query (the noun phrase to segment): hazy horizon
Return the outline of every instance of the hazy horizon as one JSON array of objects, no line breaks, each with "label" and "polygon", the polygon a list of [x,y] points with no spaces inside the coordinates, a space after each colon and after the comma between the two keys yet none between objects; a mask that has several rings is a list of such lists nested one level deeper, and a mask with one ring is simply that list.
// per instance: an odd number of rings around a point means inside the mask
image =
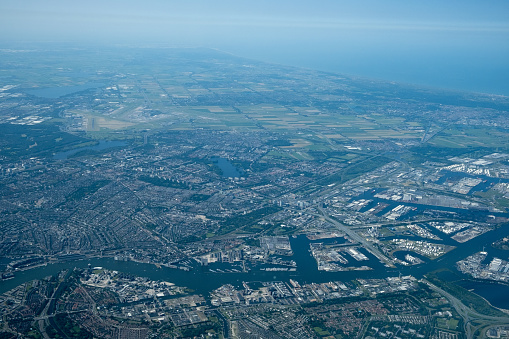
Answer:
[{"label": "hazy horizon", "polygon": [[84,3],[71,3],[58,0],[40,2],[32,0],[20,1],[3,0],[0,5],[0,28],[4,34],[0,36],[0,45],[54,42],[89,45],[96,44],[164,45],[215,48],[241,56],[266,61],[366,77],[443,88],[509,95],[509,62],[509,3],[502,1],[457,1],[416,3],[392,0],[382,2],[372,1],[347,2],[343,1],[293,2],[289,1],[246,3],[223,0],[212,2],[202,0],[182,2],[154,0],[143,3],[117,0],[104,3],[95,0]]}]

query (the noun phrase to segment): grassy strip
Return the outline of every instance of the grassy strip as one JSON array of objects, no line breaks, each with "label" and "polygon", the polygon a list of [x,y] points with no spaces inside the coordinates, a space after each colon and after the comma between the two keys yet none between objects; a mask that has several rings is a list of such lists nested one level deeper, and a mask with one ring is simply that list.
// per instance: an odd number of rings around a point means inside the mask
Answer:
[{"label": "grassy strip", "polygon": [[89,186],[81,187],[69,195],[67,198],[68,201],[75,201],[79,200],[96,192],[101,188],[107,185],[112,180],[108,180],[104,179],[106,180],[99,180],[94,182],[90,185]]},{"label": "grassy strip", "polygon": [[267,206],[259,209],[248,213],[235,216],[228,218],[224,223],[219,232],[219,234],[225,234],[243,227],[250,225],[266,216],[278,212],[283,208],[276,206]]},{"label": "grassy strip", "polygon": [[507,315],[501,311],[494,308],[483,298],[452,282],[447,282],[440,279],[434,274],[428,274],[426,277],[429,281],[460,300],[461,302],[470,307],[477,312],[489,316],[506,317]]},{"label": "grassy strip", "polygon": [[146,176],[138,176],[138,180],[146,182],[156,186],[167,187],[179,189],[190,189],[189,185],[185,183],[158,177]]}]

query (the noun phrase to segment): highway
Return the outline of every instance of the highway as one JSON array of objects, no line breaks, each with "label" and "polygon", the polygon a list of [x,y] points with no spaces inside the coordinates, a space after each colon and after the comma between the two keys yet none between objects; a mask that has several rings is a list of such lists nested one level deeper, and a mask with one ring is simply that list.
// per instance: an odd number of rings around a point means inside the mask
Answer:
[{"label": "highway", "polygon": [[[499,325],[509,325],[509,315],[506,317],[500,317],[484,315],[479,313],[463,304],[461,301],[447,292],[435,285],[425,279],[420,280],[428,285],[433,290],[448,299],[451,304],[463,319],[464,323],[464,329],[467,339],[473,339],[477,329],[481,332],[481,337],[483,337],[482,330],[488,327]],[[480,323],[474,326],[473,322]]]},{"label": "highway", "polygon": [[360,244],[367,250],[389,267],[393,268],[395,267],[391,260],[384,255],[370,243],[350,228],[339,222],[329,217],[322,207],[316,207],[320,212],[322,217],[337,227],[337,229],[343,232],[348,235],[351,239]]}]

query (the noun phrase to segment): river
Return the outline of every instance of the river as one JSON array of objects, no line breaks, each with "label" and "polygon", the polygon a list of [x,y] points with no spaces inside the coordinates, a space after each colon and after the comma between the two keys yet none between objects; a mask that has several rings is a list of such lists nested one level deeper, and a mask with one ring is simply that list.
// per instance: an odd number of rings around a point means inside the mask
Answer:
[{"label": "river", "polygon": [[[420,278],[427,273],[442,268],[454,268],[457,261],[461,260],[470,255],[483,250],[483,247],[501,238],[509,235],[509,224],[484,234],[464,244],[458,244],[458,247],[439,258],[419,265],[394,269],[389,270],[368,253],[369,260],[361,263],[374,268],[370,271],[356,271],[332,272],[318,271],[316,263],[310,254],[309,249],[310,241],[303,235],[290,239],[294,254],[291,258],[297,262],[297,272],[281,272],[251,271],[247,273],[211,273],[208,268],[197,265],[190,271],[185,271],[163,267],[158,269],[155,265],[125,261],[117,261],[111,258],[95,258],[48,265],[24,271],[17,271],[14,279],[0,282],[0,293],[3,293],[27,281],[38,279],[55,274],[63,269],[84,268],[89,264],[145,277],[154,280],[165,280],[181,286],[188,287],[205,296],[214,289],[228,283],[238,286],[244,281],[270,281],[277,280],[286,281],[293,279],[302,283],[338,281],[346,282],[358,278],[383,278],[388,276],[411,275]],[[508,253],[501,250],[489,248],[488,251],[496,256],[507,258]],[[491,302],[496,300],[488,296],[487,299]],[[509,303],[504,306],[509,308]]]}]

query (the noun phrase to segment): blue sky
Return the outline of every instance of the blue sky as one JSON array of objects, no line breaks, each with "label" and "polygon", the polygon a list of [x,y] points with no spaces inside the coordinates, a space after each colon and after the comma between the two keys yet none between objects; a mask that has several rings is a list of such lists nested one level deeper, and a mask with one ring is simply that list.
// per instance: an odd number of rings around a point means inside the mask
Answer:
[{"label": "blue sky", "polygon": [[[391,80],[418,83],[433,86],[494,92],[503,87],[502,78],[509,74],[509,22],[509,1],[433,0],[422,1],[402,0],[353,1],[335,0],[296,1],[280,0],[235,1],[229,0],[147,0],[143,1],[123,0],[82,1],[44,0],[0,0],[0,43],[53,41],[79,43],[131,44],[136,45],[159,44],[174,46],[201,46],[218,48],[240,55],[275,62]],[[509,94],[509,84],[507,89],[498,92]]]},{"label": "blue sky", "polygon": [[191,44],[201,44],[241,37],[262,38],[265,33],[272,32],[278,38],[297,39],[300,32],[307,35],[322,34],[356,37],[368,32],[385,32],[404,31],[415,34],[434,31],[449,32],[453,31],[470,32],[509,32],[509,1],[472,1],[466,0],[428,1],[396,0],[372,1],[361,0],[355,1],[327,0],[303,1],[271,0],[244,1],[218,0],[150,0],[142,1],[122,0],[82,1],[44,0],[0,0],[0,27],[3,33],[2,40],[13,38],[27,40],[99,40],[108,42],[118,40],[135,42],[141,39],[156,42],[187,42]]}]

